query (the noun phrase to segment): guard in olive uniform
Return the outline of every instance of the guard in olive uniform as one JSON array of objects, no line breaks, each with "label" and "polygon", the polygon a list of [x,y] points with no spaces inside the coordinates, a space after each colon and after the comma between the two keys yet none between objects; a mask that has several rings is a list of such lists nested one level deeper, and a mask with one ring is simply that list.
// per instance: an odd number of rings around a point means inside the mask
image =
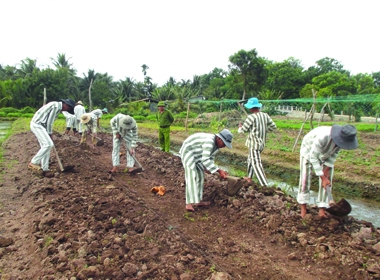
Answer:
[{"label": "guard in olive uniform", "polygon": [[170,148],[170,125],[174,122],[174,118],[172,114],[169,110],[165,110],[165,103],[162,101],[160,101],[157,106],[158,107],[158,111],[156,115],[157,120],[159,125],[159,134],[158,138],[162,151],[169,152]]}]

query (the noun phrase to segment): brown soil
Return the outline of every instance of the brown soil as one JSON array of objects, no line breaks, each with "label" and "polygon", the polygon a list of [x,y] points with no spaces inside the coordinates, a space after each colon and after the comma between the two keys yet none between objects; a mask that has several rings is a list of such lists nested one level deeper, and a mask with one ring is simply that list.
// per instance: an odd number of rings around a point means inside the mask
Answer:
[{"label": "brown soil", "polygon": [[[121,170],[110,179],[107,172],[111,167],[111,135],[103,135],[106,145],[94,149],[79,146],[79,139],[74,137],[56,137],[55,143],[64,165],[76,165],[71,172],[55,172],[53,178],[40,177],[27,169],[27,164],[39,148],[37,141],[31,132],[16,134],[6,141],[0,191],[0,273],[3,279],[344,279],[380,279],[380,230],[374,228],[372,224],[349,217],[343,219],[333,218],[319,220],[317,209],[309,208],[309,213],[302,221],[296,201],[274,188],[261,188],[247,183],[235,197],[226,196],[226,183],[211,175],[207,175],[204,198],[213,202],[210,207],[196,208],[195,213],[187,213],[185,209],[183,168],[180,159],[140,143],[137,150],[137,156],[144,169],[142,173],[132,175]],[[151,192],[151,188],[161,185],[167,189],[165,195],[160,196]],[[57,169],[56,157],[51,154],[51,169]]]}]

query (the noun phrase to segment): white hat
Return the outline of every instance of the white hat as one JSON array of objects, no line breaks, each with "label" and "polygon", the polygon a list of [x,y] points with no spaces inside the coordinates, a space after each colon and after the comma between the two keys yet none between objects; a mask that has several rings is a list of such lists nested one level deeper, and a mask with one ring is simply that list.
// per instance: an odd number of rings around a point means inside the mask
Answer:
[{"label": "white hat", "polygon": [[82,115],[81,118],[81,123],[85,124],[89,122],[91,120],[91,116],[90,113],[86,113]]},{"label": "white hat", "polygon": [[128,115],[124,115],[120,120],[119,123],[120,127],[126,129],[134,129],[132,128],[136,127],[136,122],[133,117],[132,117]]},{"label": "white hat", "polygon": [[82,101],[79,101],[75,104],[78,104],[83,105]]}]

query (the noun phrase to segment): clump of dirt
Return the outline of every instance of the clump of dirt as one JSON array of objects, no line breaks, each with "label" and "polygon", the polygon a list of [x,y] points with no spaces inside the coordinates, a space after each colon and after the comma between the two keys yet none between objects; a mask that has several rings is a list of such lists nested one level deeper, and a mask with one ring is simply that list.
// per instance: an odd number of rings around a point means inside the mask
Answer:
[{"label": "clump of dirt", "polygon": [[[193,213],[186,212],[184,193],[185,188],[184,173],[180,158],[139,143],[136,156],[145,170],[141,173],[132,175],[121,168],[111,179],[107,173],[111,166],[112,141],[110,135],[104,134],[105,145],[94,149],[79,145],[79,138],[56,135],[55,144],[64,165],[76,165],[70,172],[55,172],[53,178],[40,177],[27,169],[27,164],[39,148],[37,141],[31,132],[14,135],[4,144],[5,152],[2,167],[0,225],[0,273],[3,279],[220,279],[380,279],[380,231],[368,222],[356,220],[352,217],[319,219],[317,209],[311,207],[305,219],[300,219],[297,202],[278,189],[261,187],[246,183],[236,196],[231,197],[226,194],[226,182],[212,175],[206,175],[204,199],[213,202],[210,207],[199,208]],[[167,192],[162,196],[151,192],[153,186],[164,186]],[[52,153],[51,158],[51,170],[57,170],[57,161]],[[122,163],[125,167],[125,159],[123,155]]]}]

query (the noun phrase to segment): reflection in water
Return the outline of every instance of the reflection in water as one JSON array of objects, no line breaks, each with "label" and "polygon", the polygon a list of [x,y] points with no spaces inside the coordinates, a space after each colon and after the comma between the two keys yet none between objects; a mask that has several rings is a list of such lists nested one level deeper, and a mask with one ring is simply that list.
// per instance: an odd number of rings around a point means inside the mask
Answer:
[{"label": "reflection in water", "polygon": [[3,137],[4,138],[11,126],[11,123],[13,122],[7,121],[0,121],[0,141]]}]

